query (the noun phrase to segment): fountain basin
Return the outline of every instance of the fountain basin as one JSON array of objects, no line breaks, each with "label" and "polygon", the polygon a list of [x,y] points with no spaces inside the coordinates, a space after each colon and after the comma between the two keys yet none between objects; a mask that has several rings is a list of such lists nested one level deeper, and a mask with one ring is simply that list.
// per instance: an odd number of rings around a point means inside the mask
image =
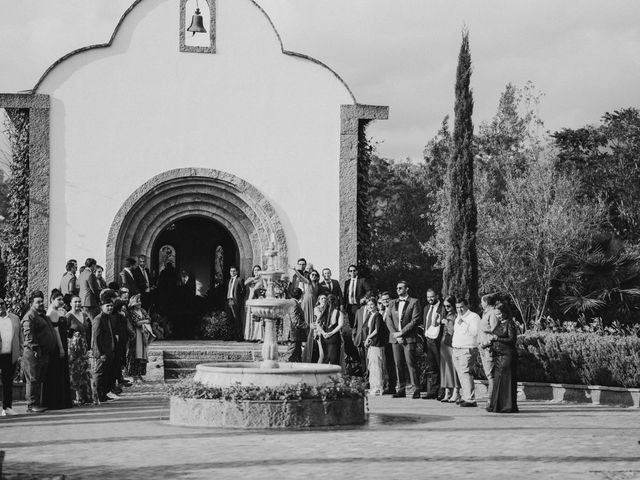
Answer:
[{"label": "fountain basin", "polygon": [[328,382],[333,378],[341,377],[341,367],[336,365],[303,363],[291,363],[277,362],[277,368],[261,368],[254,362],[230,362],[228,363],[221,363],[201,364],[197,365],[194,380],[211,387],[226,387],[236,384],[247,386],[273,387],[288,384],[295,385],[302,382],[311,385],[320,385]]},{"label": "fountain basin", "polygon": [[294,300],[281,299],[277,298],[260,298],[247,301],[247,306],[251,308],[252,315],[259,318],[271,318],[280,317],[289,312],[292,307]]}]

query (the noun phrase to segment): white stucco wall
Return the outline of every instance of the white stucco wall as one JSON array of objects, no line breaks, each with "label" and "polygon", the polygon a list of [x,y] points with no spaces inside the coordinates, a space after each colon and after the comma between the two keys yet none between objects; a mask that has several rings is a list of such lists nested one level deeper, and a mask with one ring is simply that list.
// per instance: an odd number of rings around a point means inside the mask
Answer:
[{"label": "white stucco wall", "polygon": [[328,70],[312,62],[282,54],[275,33],[262,12],[250,0],[217,0],[217,54],[180,53],[178,49],[179,2],[175,0],[144,0],[127,17],[111,47],[83,52],[58,65],[44,80],[37,92],[51,95],[51,167],[50,284],[56,286],[68,257],[82,261],[90,255],[104,265],[106,237],[117,210],[133,191],[156,174],[179,167],[213,168],[235,174],[256,186],[274,205],[286,230],[290,262],[303,255],[317,267],[330,266],[337,274],[339,233],[339,179],[340,105],[353,103],[345,86]]}]

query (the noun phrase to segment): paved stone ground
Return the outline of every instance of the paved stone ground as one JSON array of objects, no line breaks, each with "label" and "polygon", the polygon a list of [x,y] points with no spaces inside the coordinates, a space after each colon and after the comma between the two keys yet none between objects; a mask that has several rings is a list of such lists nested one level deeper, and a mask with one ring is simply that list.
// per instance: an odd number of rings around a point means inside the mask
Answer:
[{"label": "paved stone ground", "polygon": [[[148,387],[136,392],[128,391],[120,400],[97,407],[84,407],[38,415],[0,418],[0,450],[6,451],[3,475],[10,479],[63,474],[72,479],[149,479],[170,478],[193,479],[313,479],[436,478],[460,479],[505,478],[586,479],[640,479],[640,410],[633,409],[522,401],[520,415],[497,415],[488,413],[482,408],[465,408],[427,400],[393,399],[388,396],[370,398],[369,423],[363,427],[288,431],[238,431],[177,427],[168,425],[168,401],[156,388]],[[17,403],[17,411],[24,412],[24,403]]]}]

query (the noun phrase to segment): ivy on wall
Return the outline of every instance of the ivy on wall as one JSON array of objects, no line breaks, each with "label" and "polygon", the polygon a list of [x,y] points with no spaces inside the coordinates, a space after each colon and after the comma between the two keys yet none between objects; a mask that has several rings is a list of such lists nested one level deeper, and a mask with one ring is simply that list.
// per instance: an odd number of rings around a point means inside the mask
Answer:
[{"label": "ivy on wall", "polygon": [[369,173],[372,157],[373,148],[366,136],[367,126],[369,122],[360,120],[358,128],[358,146],[357,169],[357,240],[358,244],[357,251],[357,263],[362,274],[369,277],[370,263],[369,253],[371,242],[371,234],[369,222],[369,217],[370,201],[369,197],[370,179]]},{"label": "ivy on wall", "polygon": [[2,260],[6,268],[6,297],[9,309],[16,313],[22,313],[27,305],[28,262],[29,246],[29,109],[6,109],[8,119],[3,123],[8,138],[10,149],[7,217],[2,227],[1,244]]}]

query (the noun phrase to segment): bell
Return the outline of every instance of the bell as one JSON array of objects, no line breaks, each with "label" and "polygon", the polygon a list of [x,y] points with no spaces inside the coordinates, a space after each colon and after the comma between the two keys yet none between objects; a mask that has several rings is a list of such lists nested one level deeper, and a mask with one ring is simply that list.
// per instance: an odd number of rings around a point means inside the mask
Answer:
[{"label": "bell", "polygon": [[204,26],[203,21],[203,16],[202,16],[199,8],[197,8],[194,15],[192,16],[192,20],[191,24],[186,31],[192,32],[192,37],[196,33],[205,33],[207,32]]}]

